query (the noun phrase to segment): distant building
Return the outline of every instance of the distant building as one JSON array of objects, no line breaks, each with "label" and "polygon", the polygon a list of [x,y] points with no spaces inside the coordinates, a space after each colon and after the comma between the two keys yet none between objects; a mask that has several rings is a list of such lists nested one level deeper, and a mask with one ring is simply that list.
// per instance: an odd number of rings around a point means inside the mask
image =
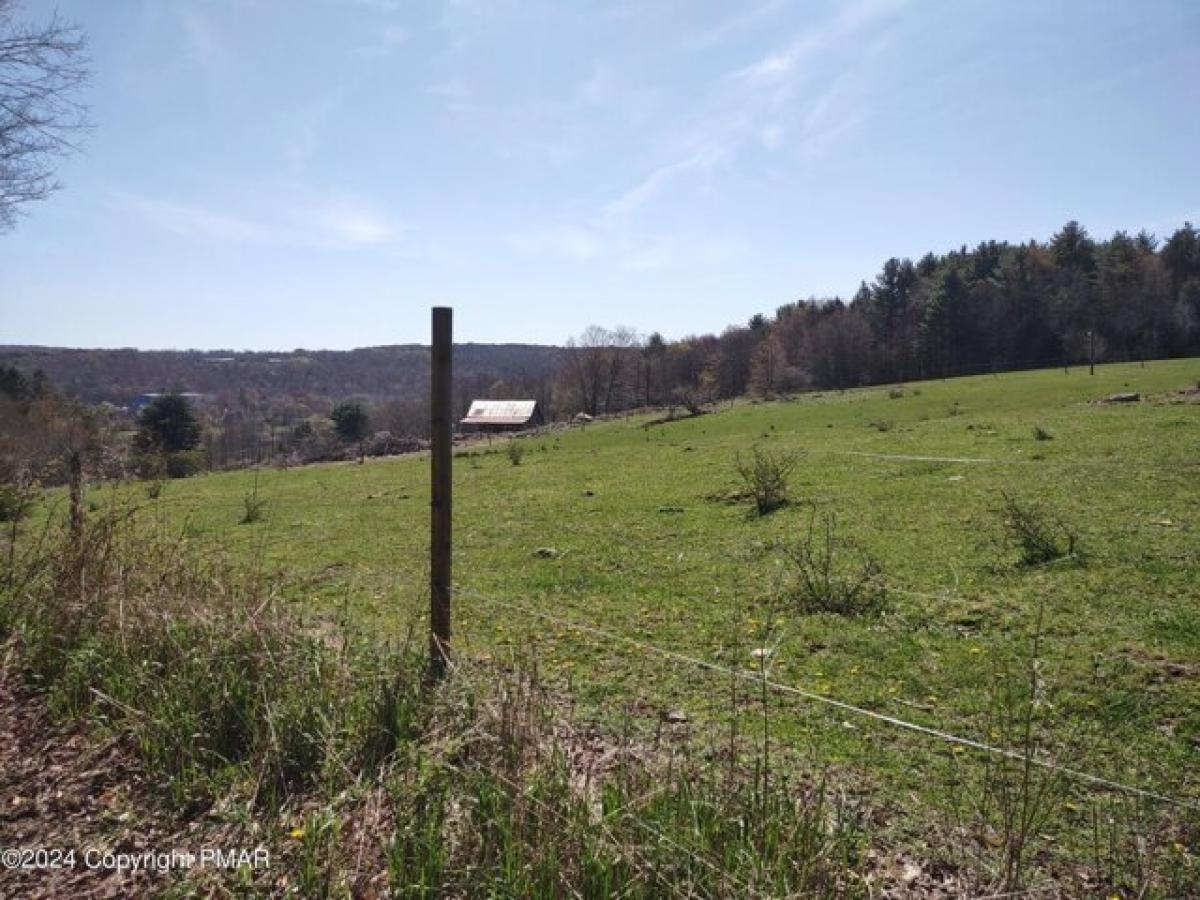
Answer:
[{"label": "distant building", "polygon": [[[162,393],[144,393],[136,396],[131,402],[129,406],[130,411],[134,414],[138,414],[147,406],[159,397],[164,396]],[[207,399],[205,394],[193,392],[181,392],[179,395],[185,399],[194,406],[202,403]]]},{"label": "distant building", "polygon": [[460,423],[465,430],[498,432],[505,431],[514,431],[537,427],[544,424],[543,414],[535,400],[473,400],[467,414]]}]

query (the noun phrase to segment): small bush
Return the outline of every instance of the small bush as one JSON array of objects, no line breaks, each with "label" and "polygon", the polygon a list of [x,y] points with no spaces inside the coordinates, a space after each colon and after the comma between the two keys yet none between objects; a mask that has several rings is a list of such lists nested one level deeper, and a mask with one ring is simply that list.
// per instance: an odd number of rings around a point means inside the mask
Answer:
[{"label": "small bush", "polygon": [[25,517],[36,502],[38,497],[38,490],[34,485],[25,483],[14,483],[10,482],[0,484],[0,522],[7,523],[16,523]]},{"label": "small bush", "polygon": [[885,419],[881,419],[870,422],[869,425],[880,432],[885,433],[891,430],[893,426],[893,421]]},{"label": "small bush", "polygon": [[888,599],[882,568],[876,560],[856,545],[837,538],[837,517],[831,513],[819,518],[812,516],[806,532],[796,543],[784,548],[790,567],[791,581],[787,588],[787,598],[802,613],[826,612],[846,616],[878,615],[887,607]]},{"label": "small bush", "polygon": [[1077,529],[1059,516],[1030,501],[1024,500],[1006,492],[1002,492],[1002,505],[998,512],[1004,526],[1009,543],[1015,545],[1021,555],[1021,563],[1028,566],[1040,565],[1066,558],[1079,558],[1081,554]]},{"label": "small bush", "polygon": [[165,475],[171,479],[191,477],[202,470],[202,455],[196,451],[181,451],[169,454],[165,457],[164,464]]},{"label": "small bush", "polygon": [[895,387],[888,390],[888,399],[900,399],[904,397],[905,393],[903,389]]},{"label": "small bush", "polygon": [[244,495],[244,512],[240,524],[248,524],[258,521],[262,517],[266,504],[266,500],[259,497],[258,488],[258,473],[255,472],[252,489]]},{"label": "small bush", "polygon": [[796,454],[766,451],[754,446],[749,459],[744,459],[740,453],[735,457],[735,467],[745,486],[747,495],[753,499],[756,513],[764,516],[788,503],[788,479],[798,462]]},{"label": "small bush", "polygon": [[1052,440],[1053,436],[1047,431],[1039,425],[1035,425],[1033,429],[1033,435],[1035,440],[1040,441],[1045,441]]},{"label": "small bush", "polygon": [[506,448],[506,452],[510,462],[514,466],[519,466],[523,459],[525,453],[524,448],[516,439],[509,441]]}]

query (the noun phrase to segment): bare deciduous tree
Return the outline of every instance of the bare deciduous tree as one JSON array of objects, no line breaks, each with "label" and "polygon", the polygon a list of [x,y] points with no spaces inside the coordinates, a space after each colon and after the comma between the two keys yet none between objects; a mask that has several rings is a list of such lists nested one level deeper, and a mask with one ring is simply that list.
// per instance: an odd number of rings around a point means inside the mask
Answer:
[{"label": "bare deciduous tree", "polygon": [[15,0],[0,0],[0,233],[13,228],[21,204],[45,199],[61,186],[54,177],[53,160],[78,150],[76,137],[89,127],[85,109],[74,96],[89,74],[82,30],[55,17],[42,27],[14,21]]},{"label": "bare deciduous tree", "polygon": [[625,371],[626,358],[639,343],[638,334],[632,329],[620,326],[611,331],[597,325],[590,325],[578,339],[572,338],[567,341],[567,366],[570,382],[581,410],[593,416],[602,411],[609,412],[613,410],[619,397],[622,377]]}]

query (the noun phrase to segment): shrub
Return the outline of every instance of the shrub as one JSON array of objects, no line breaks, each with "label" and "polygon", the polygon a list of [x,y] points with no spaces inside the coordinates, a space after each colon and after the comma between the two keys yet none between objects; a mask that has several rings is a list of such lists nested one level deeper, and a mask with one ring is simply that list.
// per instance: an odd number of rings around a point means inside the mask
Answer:
[{"label": "shrub", "polygon": [[904,391],[902,388],[895,387],[888,389],[888,399],[899,399],[904,397]]},{"label": "shrub", "polygon": [[0,522],[7,523],[16,523],[25,517],[38,499],[38,490],[33,484],[21,482],[6,482],[0,484]]},{"label": "shrub", "polygon": [[262,516],[267,501],[259,497],[258,488],[258,472],[255,471],[252,489],[244,495],[244,512],[240,523],[248,524],[258,521]]},{"label": "shrub", "polygon": [[1024,500],[1006,492],[1002,492],[1002,505],[998,512],[1006,532],[1007,540],[1020,551],[1022,564],[1029,566],[1044,564],[1065,558],[1079,558],[1081,554],[1078,531],[1071,523],[1031,501]]},{"label": "shrub", "polygon": [[370,433],[370,418],[364,406],[358,402],[346,401],[338,404],[331,410],[330,418],[338,438],[346,444],[357,444],[360,464],[365,458],[365,443]]},{"label": "shrub", "polygon": [[1033,435],[1035,440],[1040,441],[1045,441],[1052,440],[1053,436],[1039,425],[1035,425],[1033,429]]},{"label": "shrub", "polygon": [[514,439],[509,441],[506,448],[506,452],[510,462],[514,466],[519,466],[524,456],[524,447],[516,440]]},{"label": "shrub", "polygon": [[745,486],[747,495],[752,497],[757,515],[765,515],[788,503],[788,478],[798,463],[798,456],[792,453],[774,452],[754,447],[748,460],[739,453],[735,458],[735,468]]},{"label": "shrub", "polygon": [[870,426],[875,428],[877,431],[885,433],[891,430],[893,426],[892,420],[883,419],[876,420],[869,423]]},{"label": "shrub", "polygon": [[787,599],[802,613],[826,612],[846,616],[878,615],[887,607],[888,598],[882,568],[876,560],[855,544],[837,538],[837,517],[831,513],[818,518],[814,512],[806,532],[796,543],[783,547],[790,566],[790,583],[786,586]]},{"label": "shrub", "polygon": [[191,477],[201,471],[203,461],[202,454],[196,451],[181,451],[166,455],[163,464],[165,474],[171,479]]}]

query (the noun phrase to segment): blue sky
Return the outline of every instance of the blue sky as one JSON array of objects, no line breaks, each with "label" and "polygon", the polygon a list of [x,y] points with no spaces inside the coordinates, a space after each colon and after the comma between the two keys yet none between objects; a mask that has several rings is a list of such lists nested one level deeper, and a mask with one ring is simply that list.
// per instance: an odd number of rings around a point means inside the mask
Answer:
[{"label": "blue sky", "polygon": [[987,239],[1044,238],[1073,217],[1101,237],[1119,228],[1165,233],[1200,214],[1200,5],[1188,2],[736,2],[300,0],[25,0],[24,18],[44,19],[56,8],[89,32],[95,74],[87,94],[96,128],[84,153],[59,167],[65,188],[0,238],[0,343],[236,349],[339,348],[427,340],[429,305],[454,305],[458,340],[559,342],[593,322],[679,336],[721,328],[800,297],[850,294],[890,256],[917,256]]}]

